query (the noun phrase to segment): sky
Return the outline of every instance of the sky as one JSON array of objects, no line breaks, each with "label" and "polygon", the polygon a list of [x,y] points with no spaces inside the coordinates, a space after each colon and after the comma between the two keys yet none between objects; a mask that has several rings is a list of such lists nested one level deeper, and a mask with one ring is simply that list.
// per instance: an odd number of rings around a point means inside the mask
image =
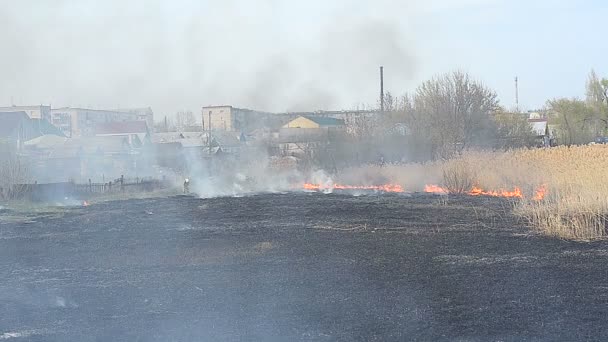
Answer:
[{"label": "sky", "polygon": [[379,92],[378,66],[385,66],[385,89],[398,96],[415,90],[418,84],[439,74],[456,70],[465,71],[497,92],[503,106],[511,109],[515,104],[514,77],[519,77],[520,108],[526,110],[540,108],[550,99],[558,97],[583,97],[586,77],[592,68],[601,76],[608,77],[608,68],[605,64],[608,48],[603,19],[608,17],[608,4],[600,0],[425,0],[332,0],[284,1],[278,0],[131,0],[0,0],[0,105],[50,104],[54,107],[73,106],[100,108],[153,107],[157,120],[181,110],[200,112],[202,106],[224,104],[267,111],[336,110],[376,106]]}]

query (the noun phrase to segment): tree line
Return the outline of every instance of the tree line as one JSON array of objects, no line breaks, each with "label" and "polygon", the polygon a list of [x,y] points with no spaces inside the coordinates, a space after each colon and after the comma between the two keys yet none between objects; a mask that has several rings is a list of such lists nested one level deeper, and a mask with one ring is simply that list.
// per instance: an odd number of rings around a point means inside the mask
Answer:
[{"label": "tree line", "polygon": [[384,98],[385,112],[366,117],[359,117],[346,125],[352,126],[348,129],[352,140],[350,147],[371,153],[366,159],[380,158],[390,161],[422,161],[449,158],[470,149],[506,149],[533,146],[536,138],[528,122],[527,114],[511,112],[500,105],[496,92],[487,87],[464,72],[456,71],[435,77],[420,84],[413,92],[397,97],[388,92]]},{"label": "tree line", "polygon": [[[540,146],[544,143],[528,122],[529,114],[509,110],[500,104],[496,92],[464,72],[457,71],[437,76],[422,83],[412,92],[397,97],[388,92],[383,99],[385,111],[379,115],[363,116],[354,119],[347,123],[351,141],[347,144],[347,148],[356,149],[355,156],[366,155],[363,159],[385,158],[391,160],[420,161],[446,159],[471,149],[502,150]],[[560,98],[547,101],[545,108],[541,109],[542,117],[549,120],[545,134],[554,137],[556,143],[567,145],[590,143],[598,137],[608,135],[608,79],[600,78],[591,70],[586,85],[586,99]]]},{"label": "tree line", "polygon": [[553,99],[547,102],[549,122],[555,128],[553,133],[558,137],[561,144],[568,145],[585,144],[593,141],[599,137],[604,137],[608,135],[608,79],[604,78],[599,78],[596,72],[592,70],[589,75],[586,84],[586,88],[585,99],[571,98],[561,98]]}]

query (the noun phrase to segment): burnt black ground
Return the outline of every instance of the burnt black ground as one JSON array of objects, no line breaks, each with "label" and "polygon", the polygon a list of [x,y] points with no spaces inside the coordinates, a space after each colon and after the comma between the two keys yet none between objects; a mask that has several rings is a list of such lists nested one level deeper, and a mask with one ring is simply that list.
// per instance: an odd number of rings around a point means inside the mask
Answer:
[{"label": "burnt black ground", "polygon": [[347,195],[301,194],[272,194],[238,198],[200,199],[185,197],[110,202],[68,210],[59,217],[38,218],[28,223],[0,223],[0,340],[63,341],[335,341],[459,340],[463,341],[578,340],[608,340],[608,275],[608,244],[604,242],[585,243],[564,241],[536,235],[510,215],[507,200],[486,198],[450,198],[447,203],[433,196],[351,196]]}]

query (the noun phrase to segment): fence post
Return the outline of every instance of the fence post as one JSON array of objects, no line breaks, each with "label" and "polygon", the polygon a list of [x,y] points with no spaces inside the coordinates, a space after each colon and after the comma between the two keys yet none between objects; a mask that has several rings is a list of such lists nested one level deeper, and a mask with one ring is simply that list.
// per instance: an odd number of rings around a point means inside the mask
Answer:
[{"label": "fence post", "polygon": [[92,183],[91,179],[88,180],[89,186],[89,191],[90,193],[94,192],[92,190]]},{"label": "fence post", "polygon": [[38,187],[39,189],[37,180],[35,180],[34,183],[33,187],[30,190],[30,199],[35,199],[39,192]]}]

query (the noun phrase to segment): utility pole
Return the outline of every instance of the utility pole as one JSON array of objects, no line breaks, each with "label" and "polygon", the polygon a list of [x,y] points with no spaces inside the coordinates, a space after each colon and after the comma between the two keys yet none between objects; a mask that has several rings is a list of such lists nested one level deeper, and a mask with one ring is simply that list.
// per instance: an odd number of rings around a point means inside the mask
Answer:
[{"label": "utility pole", "polygon": [[204,116],[204,113],[205,115],[204,110],[201,110],[202,126],[202,130],[204,133],[205,129]]},{"label": "utility pole", "polygon": [[519,102],[518,85],[518,78],[516,75],[515,80],[515,94],[516,110],[518,113],[520,112],[519,107]]},{"label": "utility pole", "polygon": [[208,126],[209,130],[208,132],[207,139],[208,153],[211,154],[211,144],[210,146],[211,138],[211,133],[212,129],[211,120],[211,112],[213,111],[209,111],[208,116]]},{"label": "utility pole", "polygon": [[384,107],[384,83],[383,70],[383,66],[380,66],[380,107],[381,113],[383,113],[385,108]]}]

